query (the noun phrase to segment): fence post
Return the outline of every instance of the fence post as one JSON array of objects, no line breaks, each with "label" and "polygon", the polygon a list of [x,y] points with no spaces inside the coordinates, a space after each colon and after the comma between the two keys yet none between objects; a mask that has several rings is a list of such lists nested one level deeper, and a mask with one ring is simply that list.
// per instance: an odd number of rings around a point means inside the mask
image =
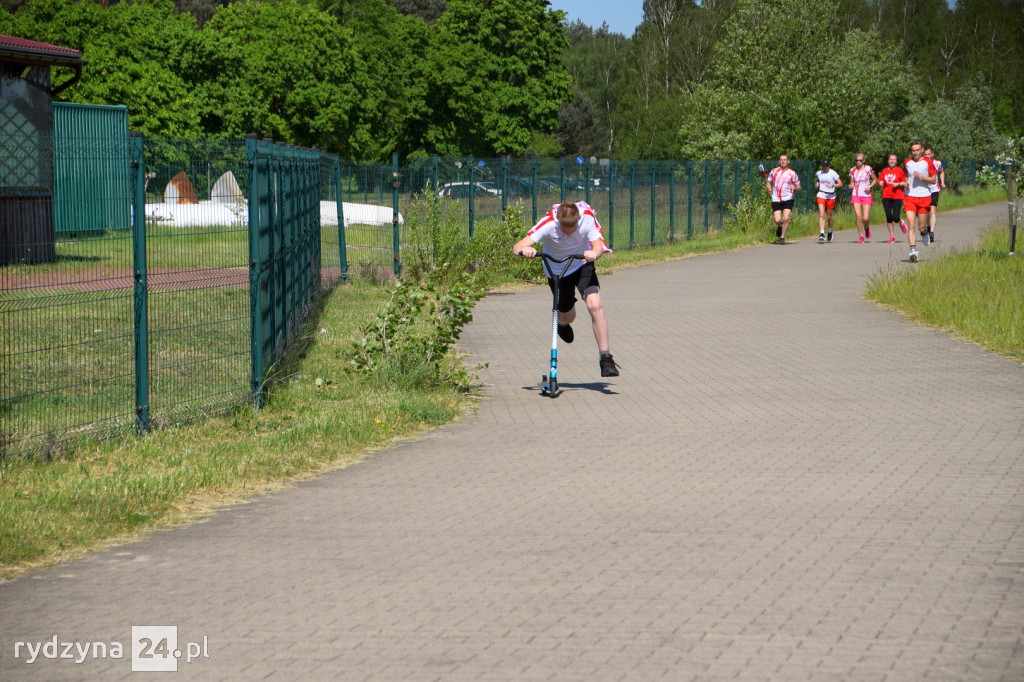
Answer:
[{"label": "fence post", "polygon": [[334,181],[336,189],[336,197],[338,224],[339,259],[342,281],[348,282],[347,257],[347,249],[345,233],[340,164],[340,156],[334,155],[333,169]]},{"label": "fence post", "polygon": [[134,298],[135,387],[135,399],[136,425],[139,431],[148,431],[150,416],[148,375],[148,293],[145,206],[146,168],[145,163],[144,138],[141,132],[132,132],[130,137],[131,151],[131,166],[133,177],[132,191],[133,213],[132,220],[133,242]]},{"label": "fence post", "polygon": [[669,202],[670,206],[669,223],[669,241],[670,243],[674,242],[674,210],[675,206],[674,195],[674,161],[669,161]]},{"label": "fence post", "polygon": [[630,194],[629,249],[633,249],[635,245],[635,161],[630,159]]},{"label": "fence post", "polygon": [[399,221],[399,198],[400,176],[398,168],[398,153],[392,153],[392,188],[393,220],[392,218],[393,233],[394,273],[397,279],[400,275],[400,244]]},{"label": "fence post", "polygon": [[563,157],[560,161],[560,178],[559,182],[560,188],[560,202],[565,202],[565,160]]},{"label": "fence post", "polygon": [[499,184],[501,191],[501,206],[502,216],[504,216],[507,208],[508,186],[508,156],[503,154],[499,167],[499,171],[501,174],[501,181]]},{"label": "fence post", "polygon": [[256,134],[246,134],[245,145],[248,170],[248,201],[249,219],[248,219],[250,267],[250,306],[251,328],[250,340],[251,364],[251,390],[253,402],[257,409],[263,406],[262,332],[260,311],[262,306],[260,283],[260,229],[264,211],[261,211],[261,181],[260,156]]},{"label": "fence post", "polygon": [[692,215],[692,211],[693,205],[692,201],[693,181],[693,163],[692,160],[687,161],[687,183],[688,187],[687,204],[687,240],[692,239],[693,232]]},{"label": "fence post", "polygon": [[704,220],[704,232],[706,235],[709,230],[709,207],[708,203],[709,187],[709,161],[705,160],[703,164],[704,177],[703,192]]},{"label": "fence post", "polygon": [[475,208],[474,204],[475,194],[475,170],[474,159],[471,154],[468,158],[469,172],[469,192],[468,203],[469,231],[469,239],[473,240],[475,217]]},{"label": "fence post", "polygon": [[531,175],[532,197],[532,225],[537,223],[538,204],[537,195],[537,159],[534,155],[531,162]]},{"label": "fence post", "polygon": [[650,235],[650,245],[654,247],[655,241],[655,219],[656,199],[655,195],[656,181],[656,161],[650,161],[651,167],[651,185],[650,189],[651,195],[651,209],[650,226],[651,230]]},{"label": "fence post", "polygon": [[1017,202],[1014,173],[1013,175],[1013,168],[1015,161],[1011,158],[1006,159],[1006,177],[1008,197],[1010,233],[1010,242],[1009,255],[1014,255],[1015,250],[1017,219]]},{"label": "fence post", "polygon": [[591,194],[591,163],[589,158],[584,168],[585,192],[585,200],[589,205],[591,201],[590,192]]},{"label": "fence post", "polygon": [[719,163],[719,189],[718,193],[719,201],[719,227],[724,223],[724,204],[725,206],[724,197],[724,185],[725,179],[724,174],[725,160],[717,162]]},{"label": "fence post", "polygon": [[614,171],[615,165],[613,160],[609,158],[608,171],[609,213],[608,221],[609,229],[609,247],[614,249],[614,184]]}]

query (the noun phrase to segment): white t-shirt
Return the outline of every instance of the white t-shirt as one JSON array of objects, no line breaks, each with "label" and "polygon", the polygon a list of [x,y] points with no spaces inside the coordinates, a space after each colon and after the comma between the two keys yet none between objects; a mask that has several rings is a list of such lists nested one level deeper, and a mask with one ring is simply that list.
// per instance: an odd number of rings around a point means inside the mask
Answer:
[{"label": "white t-shirt", "polygon": [[780,167],[776,167],[769,173],[768,180],[772,185],[771,201],[781,202],[790,200],[794,198],[794,188],[800,182],[797,174],[793,169],[789,168],[784,170]]},{"label": "white t-shirt", "polygon": [[920,178],[914,177],[913,173],[916,172],[926,176],[930,176],[936,174],[935,168],[931,160],[923,157],[919,161],[915,161],[911,158],[906,159],[904,163],[904,167],[907,176],[908,188],[905,192],[907,196],[922,198],[931,196],[931,191],[928,183]]},{"label": "white t-shirt", "polygon": [[836,199],[835,188],[841,177],[831,168],[826,172],[819,169],[816,173],[816,177],[818,184],[818,190],[817,197],[825,199]]},{"label": "white t-shirt", "polygon": [[942,171],[943,165],[941,161],[937,159],[932,159],[932,161],[935,171],[936,182],[929,186],[930,193],[934,194],[940,192],[939,175]]},{"label": "white t-shirt", "polygon": [[858,170],[856,166],[852,168],[849,173],[853,190],[853,196],[858,197],[870,197],[870,183],[873,170],[869,165],[865,165]]},{"label": "white t-shirt", "polygon": [[[575,254],[580,254],[591,248],[591,242],[600,242],[604,252],[610,252],[603,238],[603,232],[592,207],[584,201],[576,202],[581,215],[579,227],[571,235],[566,235],[560,228],[556,215],[558,205],[553,206],[528,233],[534,244],[543,242],[544,252],[554,258],[558,259]],[[583,266],[584,262],[577,260],[569,267],[564,276],[571,274]],[[549,276],[553,275],[549,263],[544,260],[544,271]]]}]

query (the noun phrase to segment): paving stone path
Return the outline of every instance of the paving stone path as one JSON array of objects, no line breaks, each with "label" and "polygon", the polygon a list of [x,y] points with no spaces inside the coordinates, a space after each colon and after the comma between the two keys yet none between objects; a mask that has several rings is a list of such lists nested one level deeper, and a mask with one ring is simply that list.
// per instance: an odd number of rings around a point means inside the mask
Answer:
[{"label": "paving stone path", "polygon": [[[487,297],[463,341],[476,361],[491,363],[483,375],[486,397],[472,414],[451,425],[381,452],[364,463],[216,513],[209,520],[0,584],[0,679],[118,679],[131,677],[131,626],[176,625],[179,650],[205,641],[207,657],[177,659],[177,679],[469,680],[1024,680],[1024,367],[939,331],[916,326],[860,297],[866,278],[880,266],[907,267],[905,237],[891,247],[878,239],[859,247],[846,231],[828,246],[808,240],[625,270],[602,278],[619,378],[602,380],[588,325],[577,323],[575,343],[560,352],[564,394],[555,401],[538,396],[538,380],[545,370],[550,297],[544,287]],[[924,261],[1006,215],[1004,204],[941,214],[938,245],[921,248]],[[53,660],[15,648],[17,642],[62,642],[121,642],[124,659]]]}]

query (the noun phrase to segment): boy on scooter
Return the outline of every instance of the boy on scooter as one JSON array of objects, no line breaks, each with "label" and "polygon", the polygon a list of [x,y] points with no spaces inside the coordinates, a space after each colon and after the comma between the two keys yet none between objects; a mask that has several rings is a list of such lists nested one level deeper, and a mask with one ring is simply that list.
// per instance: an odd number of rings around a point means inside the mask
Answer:
[{"label": "boy on scooter", "polygon": [[[579,291],[591,316],[593,332],[599,349],[599,363],[602,377],[619,376],[618,368],[610,352],[607,324],[600,298],[600,285],[593,263],[605,252],[610,252],[605,243],[602,230],[591,207],[585,202],[565,201],[551,209],[513,248],[515,254],[530,258],[536,257],[535,244],[542,242],[545,254],[557,258],[582,253],[585,258],[562,276],[560,290],[558,335],[565,343],[573,343],[574,335],[571,325],[575,318],[575,288]],[[544,267],[553,294],[554,282],[549,265],[546,261]]]}]

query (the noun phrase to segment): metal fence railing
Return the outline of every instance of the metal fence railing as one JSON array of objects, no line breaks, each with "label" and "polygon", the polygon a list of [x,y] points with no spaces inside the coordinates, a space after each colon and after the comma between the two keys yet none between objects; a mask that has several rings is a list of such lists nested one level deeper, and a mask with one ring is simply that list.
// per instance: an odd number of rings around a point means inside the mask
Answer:
[{"label": "metal fence railing", "polygon": [[[343,201],[392,206],[397,214],[405,214],[417,196],[437,195],[449,210],[460,211],[470,239],[479,220],[499,219],[509,204],[520,203],[524,222],[535,223],[539,216],[564,199],[585,200],[595,208],[611,249],[626,249],[685,239],[724,228],[746,185],[763,186],[758,165],[769,169],[778,164],[773,160],[698,161],[624,161],[609,159],[510,159],[440,158],[436,156],[399,165],[396,157],[390,165],[343,165],[340,174],[340,190]],[[347,229],[347,252],[350,260],[361,266],[394,264],[396,275],[400,268],[400,252],[407,235],[388,226],[352,226]],[[799,174],[804,190],[797,194],[797,210],[815,210],[814,173],[819,167],[816,161],[794,160],[790,164]],[[973,160],[953,165],[958,184],[975,184],[977,165]]]},{"label": "metal fence railing", "polygon": [[[102,438],[175,422],[261,400],[267,368],[282,356],[323,286],[341,279],[338,186],[338,157],[260,140],[188,141],[132,136],[122,164],[113,165],[110,151],[97,139],[61,139],[59,149],[64,159],[76,158],[80,167],[100,168],[116,176],[87,178],[106,203],[124,205],[124,211],[107,211],[103,228],[80,232],[52,222],[82,214],[73,207],[55,207],[53,198],[32,205],[31,215],[46,215],[48,230],[38,229],[25,211],[0,217],[13,254],[50,254],[40,259],[14,258],[0,266],[0,456],[53,456],[76,440]],[[95,202],[89,191],[64,192],[65,201]],[[21,153],[33,157],[52,151],[27,142]]]}]

